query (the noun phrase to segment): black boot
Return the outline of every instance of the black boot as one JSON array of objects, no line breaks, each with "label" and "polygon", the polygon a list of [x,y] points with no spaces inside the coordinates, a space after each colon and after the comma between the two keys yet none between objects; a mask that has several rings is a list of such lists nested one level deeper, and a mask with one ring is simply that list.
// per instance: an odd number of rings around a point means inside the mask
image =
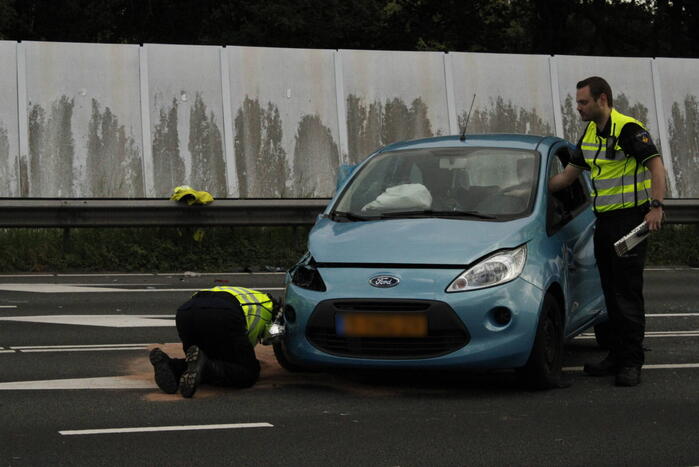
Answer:
[{"label": "black boot", "polygon": [[203,351],[196,345],[192,345],[187,350],[185,359],[187,364],[187,368],[180,378],[179,387],[181,395],[186,398],[191,398],[202,381],[205,367],[207,363],[207,358]]},{"label": "black boot", "polygon": [[619,365],[614,358],[610,354],[604,359],[597,363],[585,363],[583,371],[590,376],[605,376],[614,375],[618,373],[620,369]]},{"label": "black boot", "polygon": [[150,352],[149,357],[150,361],[154,368],[154,378],[157,385],[160,389],[169,394],[177,393],[179,380],[179,375],[174,371],[171,359],[168,355],[159,348],[155,348]]}]

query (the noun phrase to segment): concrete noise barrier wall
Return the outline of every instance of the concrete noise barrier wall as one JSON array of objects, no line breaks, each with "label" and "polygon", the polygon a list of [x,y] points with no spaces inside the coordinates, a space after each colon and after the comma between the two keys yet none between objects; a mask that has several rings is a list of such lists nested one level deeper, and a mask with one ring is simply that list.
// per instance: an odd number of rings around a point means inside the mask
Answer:
[{"label": "concrete noise barrier wall", "polygon": [[399,140],[458,133],[474,100],[468,133],[507,132],[559,135],[575,142],[583,127],[575,108],[575,82],[592,75],[604,76],[613,88],[615,107],[645,122],[662,152],[668,171],[670,196],[681,198],[699,197],[699,145],[699,59],[556,56],[465,53],[363,51],[169,45],[120,45],[0,41],[0,184],[0,197],[66,197],[149,198],[166,197],[176,185],[188,184],[219,197],[266,198],[294,197],[320,198],[332,195],[338,165],[358,162],[379,146]]}]

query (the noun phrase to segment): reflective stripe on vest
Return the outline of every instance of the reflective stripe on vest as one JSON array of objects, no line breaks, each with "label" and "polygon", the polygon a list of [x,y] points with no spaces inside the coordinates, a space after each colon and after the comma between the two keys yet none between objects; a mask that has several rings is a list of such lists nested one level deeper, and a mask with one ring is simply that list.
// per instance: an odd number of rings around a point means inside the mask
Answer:
[{"label": "reflective stripe on vest", "polygon": [[[610,138],[601,137],[597,135],[597,125],[593,122],[589,123],[581,141],[581,149],[586,162],[590,168],[593,187],[592,193],[593,201],[593,209],[597,212],[604,212],[641,205],[647,202],[650,198],[651,178],[650,171],[642,164],[638,163],[634,157],[628,156],[618,144],[618,139],[624,126],[628,123],[635,123],[644,128],[641,122],[631,117],[621,114],[612,108],[610,116],[611,124]],[[609,141],[611,147],[607,147]]]},{"label": "reflective stripe on vest", "polygon": [[221,292],[227,292],[235,297],[243,310],[246,319],[248,338],[254,347],[264,331],[266,325],[272,320],[273,312],[273,303],[269,296],[261,292],[255,290],[242,287],[217,286],[213,288],[200,290],[202,291]]}]

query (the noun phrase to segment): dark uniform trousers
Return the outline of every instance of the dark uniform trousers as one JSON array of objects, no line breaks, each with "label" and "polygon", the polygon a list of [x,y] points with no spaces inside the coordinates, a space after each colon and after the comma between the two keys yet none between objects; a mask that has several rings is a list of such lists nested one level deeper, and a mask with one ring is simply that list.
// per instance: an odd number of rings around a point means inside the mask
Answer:
[{"label": "dark uniform trousers", "polygon": [[[207,357],[201,382],[218,386],[245,387],[251,386],[258,380],[261,366],[255,356],[254,349],[247,336],[247,327],[244,313],[238,301],[228,292],[198,292],[194,297],[178,308],[176,315],[176,327],[185,352],[192,345],[197,345]],[[185,371],[186,364],[184,359],[173,359],[173,370],[178,377]]]},{"label": "dark uniform trousers", "polygon": [[610,351],[611,358],[622,366],[641,366],[644,362],[643,340],[645,331],[645,320],[643,290],[643,271],[646,257],[647,241],[641,243],[620,258],[616,253],[613,244],[642,222],[647,211],[647,206],[624,209],[598,214],[594,239],[594,249],[609,318],[610,334],[612,339]]}]

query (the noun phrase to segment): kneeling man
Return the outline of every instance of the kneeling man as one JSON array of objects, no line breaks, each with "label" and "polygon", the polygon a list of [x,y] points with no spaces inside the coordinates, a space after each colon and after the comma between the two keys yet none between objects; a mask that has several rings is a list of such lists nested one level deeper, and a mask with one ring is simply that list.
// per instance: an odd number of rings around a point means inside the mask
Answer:
[{"label": "kneeling man", "polygon": [[253,348],[263,336],[277,311],[277,305],[270,296],[258,291],[241,287],[215,287],[197,292],[192,298],[177,309],[176,326],[186,357],[182,359],[171,358],[158,347],[150,351],[150,360],[154,368],[155,383],[166,393],[173,394],[179,390],[183,397],[191,399],[200,383],[222,386],[243,388],[253,386],[259,377],[260,367]]}]

